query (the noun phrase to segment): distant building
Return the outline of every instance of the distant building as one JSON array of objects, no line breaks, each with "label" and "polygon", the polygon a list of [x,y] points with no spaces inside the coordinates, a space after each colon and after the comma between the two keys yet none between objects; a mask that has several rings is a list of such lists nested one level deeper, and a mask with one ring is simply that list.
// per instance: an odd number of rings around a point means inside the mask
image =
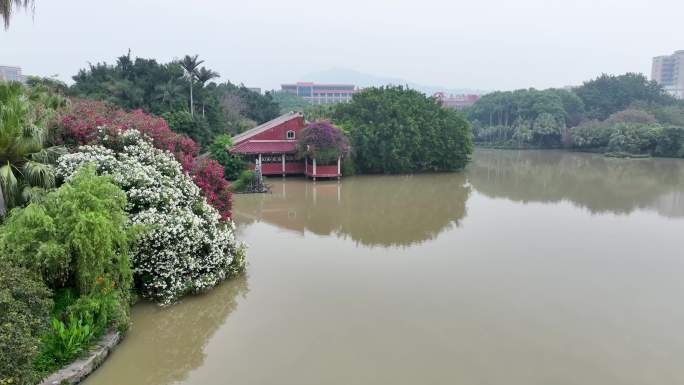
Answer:
[{"label": "distant building", "polygon": [[333,104],[350,102],[353,95],[357,90],[355,86],[350,84],[319,84],[303,82],[299,82],[295,84],[285,84],[281,85],[281,91],[284,92],[297,95],[303,98],[312,104]]},{"label": "distant building", "polygon": [[20,67],[12,66],[4,66],[0,65],[0,81],[12,81],[25,82],[26,78],[22,75],[22,71]]},{"label": "distant building", "polygon": [[432,95],[441,102],[443,107],[450,108],[458,109],[467,107],[471,106],[480,99],[480,96],[472,94],[470,95],[451,95],[447,96],[442,92],[438,92]]},{"label": "distant building", "polygon": [[247,87],[247,89],[251,91],[256,93],[261,94],[261,92],[262,92],[260,87]]},{"label": "distant building", "polygon": [[653,57],[652,72],[651,78],[664,87],[664,89],[674,96],[680,99],[684,99],[684,50],[680,50],[671,55]]}]

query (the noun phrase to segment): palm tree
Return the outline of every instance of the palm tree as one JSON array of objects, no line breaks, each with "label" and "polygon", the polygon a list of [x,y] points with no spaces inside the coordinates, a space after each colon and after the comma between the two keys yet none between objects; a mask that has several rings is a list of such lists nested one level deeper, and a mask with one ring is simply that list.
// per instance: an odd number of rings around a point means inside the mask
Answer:
[{"label": "palm tree", "polygon": [[192,116],[194,117],[194,112],[193,89],[193,82],[197,77],[197,68],[205,61],[201,60],[198,61],[198,55],[191,56],[186,54],[185,56],[179,63],[184,70],[186,77],[189,81],[190,85],[190,111]]},{"label": "palm tree", "polygon": [[9,83],[0,83],[0,196],[0,215],[4,215],[6,210],[19,205],[28,200],[41,188],[49,188],[55,185],[55,176],[53,167],[48,163],[52,162],[63,152],[58,148],[44,148],[47,131],[45,127],[49,114],[49,110],[35,103],[30,102],[20,83],[13,82]]},{"label": "palm tree", "polygon": [[2,16],[5,30],[9,28],[10,17],[14,11],[14,8],[29,8],[33,9],[34,5],[34,0],[0,0],[0,15]]},{"label": "palm tree", "polygon": [[173,101],[177,99],[178,95],[182,92],[183,88],[176,80],[170,79],[165,83],[156,85],[155,88],[156,93],[155,98],[163,103],[161,104],[168,103],[169,109],[171,109]]},{"label": "palm tree", "polygon": [[[199,84],[200,83],[202,91],[204,89],[205,83],[212,79],[217,78],[220,76],[217,72],[210,70],[206,69],[205,67],[201,67],[197,74],[197,80]],[[205,103],[202,99],[202,116],[205,117]],[[204,99],[204,95],[203,98]]]}]

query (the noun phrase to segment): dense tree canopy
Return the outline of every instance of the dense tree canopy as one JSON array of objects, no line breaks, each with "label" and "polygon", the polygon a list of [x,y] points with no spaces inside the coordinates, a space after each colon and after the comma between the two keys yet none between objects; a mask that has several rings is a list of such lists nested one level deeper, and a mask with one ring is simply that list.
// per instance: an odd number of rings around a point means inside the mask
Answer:
[{"label": "dense tree canopy", "polygon": [[283,114],[293,111],[303,112],[306,108],[310,106],[310,103],[303,98],[297,95],[291,93],[285,92],[271,92],[273,99],[280,107],[280,113]]},{"label": "dense tree canopy", "polygon": [[633,103],[640,102],[659,104],[674,104],[674,99],[665,92],[663,88],[654,81],[650,81],[642,74],[628,73],[618,76],[604,74],[597,78],[586,82],[574,90],[583,101],[587,109],[587,118],[603,120],[612,114],[625,109]]},{"label": "dense tree canopy", "polygon": [[125,109],[141,109],[146,112],[164,116],[174,130],[186,134],[205,147],[218,135],[225,133],[237,133],[278,116],[280,109],[269,93],[262,95],[250,90],[242,85],[238,86],[228,82],[218,84],[212,81],[219,73],[205,67],[199,67],[203,62],[195,56],[186,55],[182,60],[159,64],[155,59],[132,58],[130,52],[116,59],[116,64],[98,63],[81,70],[73,78],[75,82],[69,90],[70,96],[107,101]]},{"label": "dense tree canopy", "polygon": [[473,125],[474,140],[483,144],[511,148],[548,148],[569,147],[629,156],[636,155],[683,156],[684,152],[679,134],[680,129],[684,131],[684,106],[666,93],[661,86],[640,74],[628,73],[621,76],[603,75],[573,89],[523,90],[508,92],[495,92],[484,96],[467,111]]},{"label": "dense tree canopy", "polygon": [[469,160],[472,149],[470,138],[470,127],[466,120],[456,111],[444,108],[433,98],[429,98],[417,91],[398,87],[369,88],[355,95],[351,103],[338,105],[334,114],[334,121],[340,124],[346,131],[350,139],[356,165],[361,172],[372,173],[407,173],[425,171],[438,171],[457,170],[463,168]]}]

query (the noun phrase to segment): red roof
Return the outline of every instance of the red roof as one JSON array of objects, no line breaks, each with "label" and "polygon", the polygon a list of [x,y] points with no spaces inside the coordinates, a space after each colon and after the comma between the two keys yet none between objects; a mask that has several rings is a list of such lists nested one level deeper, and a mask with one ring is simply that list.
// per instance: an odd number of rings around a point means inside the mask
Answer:
[{"label": "red roof", "polygon": [[260,141],[256,140],[254,141],[248,141],[241,143],[230,149],[230,153],[251,154],[270,154],[275,153],[279,154],[284,153],[292,153],[296,152],[296,141],[285,141],[281,140],[277,141]]}]

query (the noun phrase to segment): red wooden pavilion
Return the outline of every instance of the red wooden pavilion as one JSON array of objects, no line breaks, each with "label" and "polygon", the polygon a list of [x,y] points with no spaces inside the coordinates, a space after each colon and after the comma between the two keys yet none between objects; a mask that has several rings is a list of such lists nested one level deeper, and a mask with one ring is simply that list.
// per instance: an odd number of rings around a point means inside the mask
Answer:
[{"label": "red wooden pavilion", "polygon": [[228,150],[234,154],[241,154],[249,163],[251,169],[255,169],[259,165],[263,175],[303,175],[313,178],[341,178],[341,162],[338,157],[336,164],[328,165],[317,164],[316,159],[304,158],[298,158],[296,145],[299,132],[305,127],[305,121],[303,115],[297,112],[291,112],[256,127],[233,137],[234,146]]}]

